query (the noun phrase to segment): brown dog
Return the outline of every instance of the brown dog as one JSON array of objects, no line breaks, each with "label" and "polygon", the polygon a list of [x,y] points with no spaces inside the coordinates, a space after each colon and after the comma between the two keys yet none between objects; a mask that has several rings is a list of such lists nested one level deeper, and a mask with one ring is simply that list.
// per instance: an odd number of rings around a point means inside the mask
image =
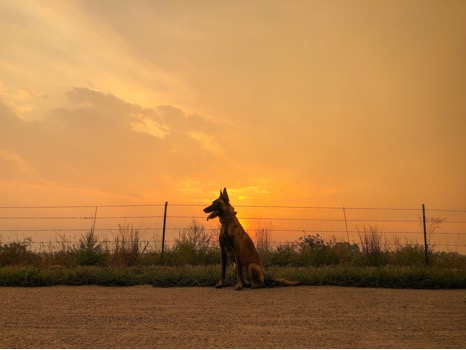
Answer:
[{"label": "brown dog", "polygon": [[[235,263],[237,279],[236,290],[241,290],[244,284],[249,284],[253,288],[261,288],[265,286],[264,269],[256,249],[253,242],[241,225],[232,206],[231,206],[226,188],[220,194],[219,198],[214,200],[212,204],[204,209],[204,213],[210,213],[207,220],[219,217],[221,228],[219,239],[221,254],[221,277],[219,283],[214,287],[222,289],[224,282],[227,259]],[[276,278],[274,281],[291,286],[295,286],[301,284],[298,282],[292,282],[282,279]]]}]

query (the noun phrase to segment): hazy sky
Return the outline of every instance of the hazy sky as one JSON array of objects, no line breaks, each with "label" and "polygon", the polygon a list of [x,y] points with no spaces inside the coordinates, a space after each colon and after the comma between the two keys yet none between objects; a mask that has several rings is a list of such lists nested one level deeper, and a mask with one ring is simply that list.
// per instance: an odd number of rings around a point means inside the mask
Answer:
[{"label": "hazy sky", "polygon": [[318,205],[419,207],[424,202],[430,207],[466,209],[466,1],[393,0],[221,1],[60,1],[1,0],[0,11],[0,205],[105,204],[156,202],[209,203],[225,185],[236,204]]}]

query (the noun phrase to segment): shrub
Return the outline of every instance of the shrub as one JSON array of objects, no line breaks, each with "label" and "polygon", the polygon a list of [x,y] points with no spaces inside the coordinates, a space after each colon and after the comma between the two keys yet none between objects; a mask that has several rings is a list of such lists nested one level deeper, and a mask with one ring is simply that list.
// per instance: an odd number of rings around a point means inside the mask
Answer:
[{"label": "shrub", "polygon": [[[296,246],[296,243],[285,243],[277,246],[274,250],[269,252],[268,257],[268,265],[284,266],[297,264],[295,263],[298,262],[298,254]],[[262,253],[261,256],[262,259]]]},{"label": "shrub", "polygon": [[334,239],[327,242],[318,235],[309,235],[299,238],[297,245],[297,249],[298,255],[295,255],[294,265],[301,266],[313,266],[336,265],[347,262],[352,260],[354,254],[359,253],[357,246],[346,243],[338,242]]},{"label": "shrub", "polygon": [[455,252],[438,252],[430,255],[431,263],[432,266],[443,268],[452,268],[461,269],[466,271],[466,256]]},{"label": "shrub", "polygon": [[305,266],[314,266],[325,265],[324,259],[327,254],[328,248],[323,239],[322,239],[319,234],[316,235],[307,235],[303,237],[300,237],[297,243],[297,247],[299,255],[299,263]]},{"label": "shrub", "polygon": [[195,265],[202,264],[213,264],[219,262],[219,249],[213,246],[213,234],[209,235],[206,231],[204,226],[195,220],[193,220],[188,228],[179,232],[179,237],[175,241],[175,243],[169,255],[174,259],[173,263],[178,265],[189,264]]},{"label": "shrub", "polygon": [[389,257],[389,262],[391,265],[406,266],[420,266],[424,265],[424,246],[417,244],[408,245],[402,246],[398,245],[394,251],[390,252]]},{"label": "shrub", "polygon": [[27,238],[20,242],[13,242],[7,243],[0,245],[0,266],[13,265],[29,265],[37,261],[35,254],[28,249],[31,245],[32,240],[31,238]]},{"label": "shrub", "polygon": [[76,251],[76,261],[77,265],[92,266],[100,265],[104,265],[108,254],[103,248],[101,244],[98,242],[98,238],[92,229],[84,235],[79,239],[79,246]]}]

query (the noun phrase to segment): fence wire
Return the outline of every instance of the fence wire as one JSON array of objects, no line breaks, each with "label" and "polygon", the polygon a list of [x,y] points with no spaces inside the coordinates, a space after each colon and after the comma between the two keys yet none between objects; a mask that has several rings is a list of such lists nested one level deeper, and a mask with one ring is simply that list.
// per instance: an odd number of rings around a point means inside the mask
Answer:
[{"label": "fence wire", "polygon": [[[238,218],[253,239],[257,239],[257,232],[266,230],[271,246],[294,242],[307,235],[318,235],[324,239],[359,244],[365,231],[375,230],[386,238],[386,246],[423,244],[422,208],[403,208],[300,206],[264,205],[259,206],[237,205]],[[83,235],[91,229],[99,235],[101,242],[109,242],[127,229],[137,230],[142,236],[141,241],[148,242],[156,248],[161,247],[165,203],[143,204],[82,206],[74,205],[50,206],[0,206],[0,243],[16,242],[29,238],[33,245],[57,244],[64,241],[75,245]],[[426,210],[429,245],[439,251],[466,253],[466,209],[426,209]],[[176,203],[167,205],[165,245],[171,246],[184,230],[188,230],[193,221],[200,223],[207,232],[213,235],[219,234],[219,220],[207,220],[201,209],[207,204],[192,204]]]}]

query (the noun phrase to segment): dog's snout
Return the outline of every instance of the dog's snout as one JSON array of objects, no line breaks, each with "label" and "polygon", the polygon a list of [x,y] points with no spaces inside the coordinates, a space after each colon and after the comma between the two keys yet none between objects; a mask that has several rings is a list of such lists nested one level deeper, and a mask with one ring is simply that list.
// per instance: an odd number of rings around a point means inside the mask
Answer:
[{"label": "dog's snout", "polygon": [[214,206],[213,204],[209,206],[203,209],[203,210],[205,213],[209,213],[213,211],[214,211]]}]

